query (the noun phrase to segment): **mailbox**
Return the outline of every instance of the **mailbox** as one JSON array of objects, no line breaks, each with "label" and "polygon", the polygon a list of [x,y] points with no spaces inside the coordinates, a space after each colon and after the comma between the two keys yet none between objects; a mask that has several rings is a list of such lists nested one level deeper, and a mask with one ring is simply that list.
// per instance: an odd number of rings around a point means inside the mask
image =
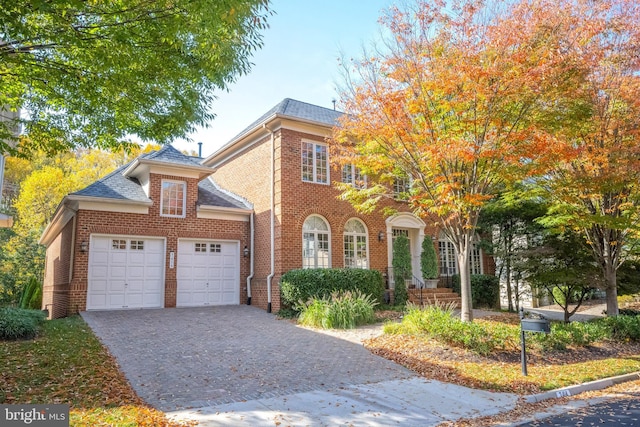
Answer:
[{"label": "mailbox", "polygon": [[521,325],[522,331],[550,333],[550,326],[548,320],[540,319],[521,319]]}]

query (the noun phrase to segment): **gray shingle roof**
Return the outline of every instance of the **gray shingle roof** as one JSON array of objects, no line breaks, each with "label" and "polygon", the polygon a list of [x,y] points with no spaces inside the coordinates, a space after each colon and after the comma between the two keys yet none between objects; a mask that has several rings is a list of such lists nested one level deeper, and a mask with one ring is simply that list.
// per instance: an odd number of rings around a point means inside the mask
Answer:
[{"label": "gray shingle roof", "polygon": [[232,194],[221,189],[210,177],[199,182],[198,189],[198,204],[201,205],[244,209],[250,209],[253,207],[250,204],[242,200],[237,196],[232,195]]},{"label": "gray shingle roof", "polygon": [[76,192],[69,194],[75,196],[82,196],[138,202],[147,202],[150,200],[146,195],[142,187],[137,179],[125,177],[123,173],[131,163],[129,163],[117,169],[105,177]]},{"label": "gray shingle roof", "polygon": [[332,127],[338,125],[338,120],[344,113],[339,111],[303,102],[289,98],[285,99],[272,108],[229,141],[232,142],[238,139],[272,116],[276,115],[281,117],[285,117],[295,119],[300,119],[326,125]]},{"label": "gray shingle roof", "polygon": [[[120,167],[108,175],[81,190],[70,194],[70,196],[80,196],[136,202],[150,202],[140,183],[136,178],[127,177],[122,174],[135,160]],[[202,205],[246,209],[252,208],[240,199],[223,190],[208,179],[203,179],[198,186],[198,203]],[[180,165],[196,166],[202,167],[198,160],[183,154],[170,145],[166,145],[161,150],[143,154],[140,158]]]},{"label": "gray shingle roof", "polygon": [[197,160],[193,157],[182,153],[170,145],[165,145],[159,150],[142,154],[139,158],[175,164],[181,164],[191,166],[202,166],[199,160]]}]

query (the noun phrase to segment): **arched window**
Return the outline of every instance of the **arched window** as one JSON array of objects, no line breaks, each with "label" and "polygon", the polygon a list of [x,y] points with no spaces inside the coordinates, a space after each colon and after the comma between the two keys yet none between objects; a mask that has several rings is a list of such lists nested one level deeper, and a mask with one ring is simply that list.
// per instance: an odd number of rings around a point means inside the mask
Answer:
[{"label": "arched window", "polygon": [[366,226],[359,220],[354,218],[347,221],[344,232],[344,264],[345,268],[360,268],[364,269],[368,268],[368,240]]},{"label": "arched window", "polygon": [[302,268],[330,268],[330,249],[329,245],[330,239],[330,230],[326,221],[321,217],[317,215],[311,215],[305,221],[303,225],[303,259]]}]

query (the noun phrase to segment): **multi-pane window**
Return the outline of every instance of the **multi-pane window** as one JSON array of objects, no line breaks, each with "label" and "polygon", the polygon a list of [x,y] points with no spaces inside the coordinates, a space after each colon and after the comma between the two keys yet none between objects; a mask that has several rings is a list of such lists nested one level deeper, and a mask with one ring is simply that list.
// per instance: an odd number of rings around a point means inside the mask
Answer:
[{"label": "multi-pane window", "polygon": [[410,178],[403,176],[398,176],[394,178],[393,187],[394,196],[401,199],[406,197],[410,189]]},{"label": "multi-pane window", "polygon": [[135,250],[144,250],[144,241],[138,240],[131,240],[130,243],[130,249]]},{"label": "multi-pane window", "polygon": [[116,239],[112,240],[112,249],[116,249],[121,250],[119,249],[124,249],[126,250],[127,243],[126,240],[125,240]]},{"label": "multi-pane window", "polygon": [[207,251],[207,244],[205,243],[195,243],[194,247],[194,251],[197,253],[202,253]]},{"label": "multi-pane window", "polygon": [[180,217],[185,217],[186,190],[186,182],[162,180],[161,205],[161,216]]},{"label": "multi-pane window", "polygon": [[210,246],[210,252],[213,253],[220,253],[221,251],[221,244],[215,243],[211,243]]},{"label": "multi-pane window", "polygon": [[329,236],[329,227],[324,219],[316,215],[312,215],[306,219],[303,225],[303,259],[302,268],[330,268]]},{"label": "multi-pane window", "polygon": [[306,182],[310,182],[326,184],[329,182],[329,172],[328,149],[326,145],[313,142],[303,141],[302,144],[301,154],[302,174],[302,180]]},{"label": "multi-pane window", "polygon": [[343,166],[342,173],[342,182],[347,183],[351,185],[356,188],[366,188],[366,179],[361,173],[359,169],[353,164],[348,164]]},{"label": "multi-pane window", "polygon": [[364,269],[368,268],[367,255],[367,232],[363,223],[357,219],[351,219],[345,224],[344,239],[344,266],[347,268],[360,268]]},{"label": "multi-pane window", "polygon": [[[438,243],[440,262],[440,275],[451,276],[459,273],[459,268],[453,243],[447,240],[440,239]],[[470,252],[469,257],[471,274],[482,274],[481,252],[479,247],[474,244]]]}]

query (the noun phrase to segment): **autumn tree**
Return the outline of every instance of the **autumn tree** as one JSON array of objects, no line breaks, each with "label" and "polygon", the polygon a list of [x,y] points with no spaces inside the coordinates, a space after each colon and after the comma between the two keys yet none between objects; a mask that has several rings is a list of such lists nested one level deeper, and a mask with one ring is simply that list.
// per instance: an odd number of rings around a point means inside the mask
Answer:
[{"label": "autumn tree", "polygon": [[617,292],[617,271],[634,249],[640,233],[640,57],[640,4],[632,0],[614,0],[600,1],[577,0],[550,5],[555,11],[576,24],[566,29],[566,45],[565,49],[573,62],[581,64],[585,71],[581,83],[568,96],[581,102],[589,113],[586,118],[570,122],[555,133],[558,140],[563,141],[568,152],[541,181],[554,203],[546,222],[549,226],[562,226],[581,231],[590,247],[601,270],[606,292],[607,315],[618,315]]},{"label": "autumn tree", "polygon": [[45,248],[38,243],[44,229],[63,197],[69,193],[80,189],[104,176],[142,152],[159,147],[151,145],[144,148],[135,146],[132,154],[119,149],[113,152],[98,150],[79,149],[73,152],[59,153],[54,156],[46,156],[44,152],[34,153],[29,160],[11,157],[7,159],[7,175],[19,189],[18,194],[13,205],[16,220],[12,230],[4,230],[0,238],[0,303],[15,303],[23,288],[34,277],[42,281],[44,266]]},{"label": "autumn tree", "polygon": [[[269,13],[268,0],[206,0],[184,1],[152,0],[79,1],[75,0],[35,1],[16,0],[0,4],[0,108],[5,111],[24,111],[20,121],[28,138],[21,140],[21,145],[51,153],[81,147],[114,148],[133,134],[143,140],[163,143],[188,135],[197,125],[205,125],[213,116],[209,109],[217,90],[223,90],[240,75],[249,72],[250,56],[262,43],[261,30],[265,28]],[[0,154],[10,150],[10,123],[0,122]]]},{"label": "autumn tree", "polygon": [[572,85],[573,71],[570,63],[566,63],[552,27],[541,26],[529,18],[540,12],[535,4],[496,1],[488,5],[476,0],[453,1],[419,1],[406,9],[392,8],[380,19],[387,35],[384,46],[345,67],[345,83],[341,99],[346,113],[334,135],[338,144],[337,155],[345,162],[354,163],[368,178],[368,187],[364,189],[343,186],[343,197],[362,210],[374,210],[377,201],[385,197],[393,197],[393,181],[396,175],[405,175],[411,182],[407,204],[420,216],[435,215],[439,226],[455,247],[461,278],[461,319],[473,321],[469,261],[469,254],[475,239],[478,217],[483,207],[503,186],[520,179],[533,172],[541,156],[553,149],[546,133],[538,131],[536,124],[543,121],[550,125],[560,122],[567,113],[553,102],[555,94]]}]

